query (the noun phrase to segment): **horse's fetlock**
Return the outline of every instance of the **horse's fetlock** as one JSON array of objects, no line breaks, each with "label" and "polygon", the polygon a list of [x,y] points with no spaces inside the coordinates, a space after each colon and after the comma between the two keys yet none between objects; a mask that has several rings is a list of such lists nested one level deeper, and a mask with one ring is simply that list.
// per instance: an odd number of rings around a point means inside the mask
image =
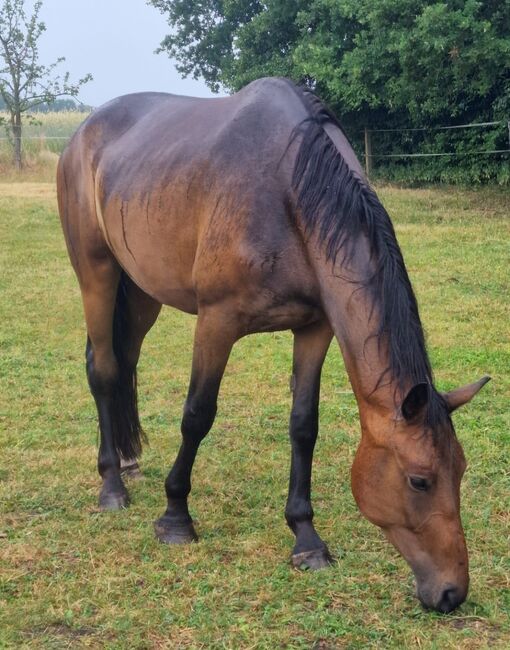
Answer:
[{"label": "horse's fetlock", "polygon": [[287,505],[285,512],[285,518],[290,528],[295,532],[296,526],[303,522],[312,522],[314,515],[313,509],[309,501],[303,501],[301,502]]},{"label": "horse's fetlock", "polygon": [[191,481],[180,481],[176,480],[169,476],[165,482],[165,489],[168,500],[181,500],[186,499],[189,494],[191,490]]}]

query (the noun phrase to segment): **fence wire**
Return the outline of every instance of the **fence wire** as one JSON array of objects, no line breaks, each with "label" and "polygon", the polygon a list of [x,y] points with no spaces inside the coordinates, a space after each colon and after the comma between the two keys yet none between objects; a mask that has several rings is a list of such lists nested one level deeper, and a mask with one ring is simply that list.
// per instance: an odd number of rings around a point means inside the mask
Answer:
[{"label": "fence wire", "polygon": [[[380,128],[364,128],[364,134],[365,148],[364,155],[367,177],[372,173],[374,160],[389,159],[417,159],[430,158],[478,156],[510,154],[510,120],[493,121],[441,126],[426,127]],[[419,152],[408,151],[389,153],[378,153],[374,150],[372,134],[405,133],[435,133],[453,130],[480,128],[480,129],[495,126],[501,126],[506,124],[508,131],[508,148],[476,149],[468,151],[439,151]],[[404,140],[401,144],[406,148],[419,148],[424,146],[431,149],[431,143],[424,138],[421,143],[408,140],[407,147]],[[393,147],[386,142],[381,145],[384,147]],[[454,148],[456,143],[450,143]],[[495,142],[489,144],[500,144]]]}]

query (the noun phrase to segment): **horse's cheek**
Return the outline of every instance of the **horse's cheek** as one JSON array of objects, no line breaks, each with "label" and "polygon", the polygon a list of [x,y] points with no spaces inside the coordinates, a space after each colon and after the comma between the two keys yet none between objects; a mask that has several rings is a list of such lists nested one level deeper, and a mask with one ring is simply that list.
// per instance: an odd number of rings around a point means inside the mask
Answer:
[{"label": "horse's cheek", "polygon": [[383,525],[376,503],[374,503],[373,484],[369,477],[369,470],[371,463],[371,455],[369,451],[362,442],[359,446],[351,469],[351,487],[354,498],[362,514],[372,523],[379,526]]}]

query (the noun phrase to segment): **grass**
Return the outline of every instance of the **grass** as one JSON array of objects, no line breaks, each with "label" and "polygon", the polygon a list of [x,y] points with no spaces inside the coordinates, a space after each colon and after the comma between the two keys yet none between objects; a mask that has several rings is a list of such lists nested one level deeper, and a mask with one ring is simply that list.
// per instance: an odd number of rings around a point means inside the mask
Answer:
[{"label": "grass", "polygon": [[163,482],[179,443],[179,422],[189,374],[194,318],[167,308],[147,338],[140,366],[140,412],[152,443],[143,456],[145,480],[130,485],[134,504],[127,512],[105,514],[97,513],[96,417],[86,383],[83,358],[85,334],[77,285],[66,255],[56,213],[54,189],[49,183],[0,183],[0,377],[0,445],[4,451],[0,459],[0,648],[316,648],[506,648],[510,647],[509,477],[508,462],[509,434],[510,360],[508,281],[509,245],[508,196],[494,189],[472,192],[450,189],[404,190],[381,186],[378,191],[394,219],[420,303],[439,386],[446,389],[488,373],[495,378],[473,402],[454,417],[470,465],[462,489],[464,523],[470,552],[471,588],[468,601],[452,616],[424,612],[412,595],[412,582],[407,565],[355,508],[349,485],[349,470],[359,437],[358,415],[336,345],[331,347],[322,381],[321,430],[314,468],[314,502],[317,526],[340,562],[329,571],[301,574],[287,564],[293,540],[283,520],[289,461],[287,427],[290,399],[288,388],[292,342],[289,332],[248,337],[235,347],[222,387],[216,424],[200,450],[195,470],[191,506],[202,541],[189,547],[165,547],[153,538],[152,523],[164,510]]}]

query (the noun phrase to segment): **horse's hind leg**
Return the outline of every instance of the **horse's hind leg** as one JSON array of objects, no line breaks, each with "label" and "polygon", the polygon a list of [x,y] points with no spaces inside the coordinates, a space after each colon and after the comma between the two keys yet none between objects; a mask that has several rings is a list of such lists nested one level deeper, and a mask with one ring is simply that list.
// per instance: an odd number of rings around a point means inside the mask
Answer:
[{"label": "horse's hind leg", "polygon": [[285,514],[288,525],[297,537],[292,557],[292,563],[296,568],[304,567],[316,569],[328,566],[332,560],[326,545],[317,534],[313,524],[313,510],[311,504],[311,476],[313,453],[318,431],[318,412],[321,369],[332,338],[332,331],[328,323],[322,322],[294,332],[293,389],[293,403],[290,421],[290,435],[292,448],[289,493]]},{"label": "horse's hind leg", "polygon": [[232,320],[225,317],[218,309],[211,309],[199,313],[195,335],[191,380],[181,425],[182,443],[176,460],[166,480],[167,509],[163,516],[155,522],[156,537],[162,542],[174,544],[196,541],[197,537],[188,508],[187,499],[191,489],[191,472],[199,445],[212,426],[216,413],[217,396],[224,371],[231,349],[237,337],[235,332],[227,327],[227,323]]},{"label": "horse's hind leg", "polygon": [[122,275],[116,261],[107,256],[84,276],[80,278],[88,334],[86,356],[89,385],[97,407],[100,432],[100,444],[98,458],[98,469],[103,481],[99,499],[100,509],[114,510],[128,506],[129,497],[120,474],[121,458],[129,459],[137,457],[141,450],[141,429],[138,417],[136,393],[136,366],[143,338],[154,322],[159,312],[160,305],[144,294]]},{"label": "horse's hind leg", "polygon": [[113,348],[113,325],[120,274],[120,269],[115,261],[107,255],[99,264],[87,268],[88,273],[81,272],[80,281],[87,330],[86,367],[89,386],[97,407],[100,436],[98,463],[98,469],[103,481],[99,504],[102,509],[115,509],[127,506],[129,499],[127,491],[120,477],[120,458],[115,439],[115,407],[117,387],[119,380],[119,367]]}]

